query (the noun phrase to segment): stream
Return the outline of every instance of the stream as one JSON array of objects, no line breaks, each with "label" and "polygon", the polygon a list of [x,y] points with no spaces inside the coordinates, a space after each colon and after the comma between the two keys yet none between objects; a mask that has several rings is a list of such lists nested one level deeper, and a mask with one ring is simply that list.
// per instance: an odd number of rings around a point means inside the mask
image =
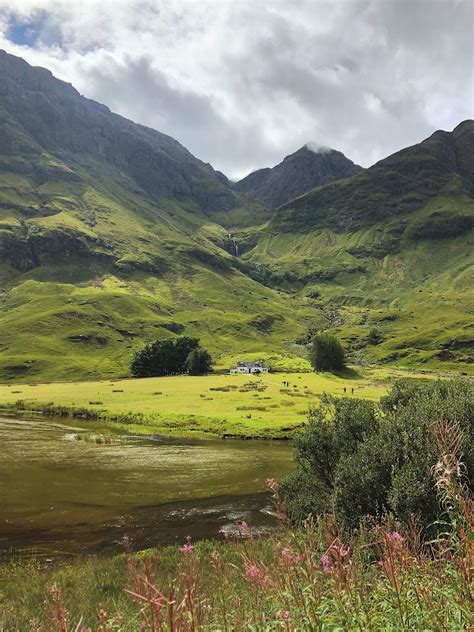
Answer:
[{"label": "stream", "polygon": [[121,540],[127,534],[136,549],[174,543],[183,543],[188,535],[193,539],[221,538],[235,531],[238,523],[245,521],[259,533],[273,528],[276,522],[270,497],[264,490],[264,479],[282,477],[292,470],[292,448],[286,442],[230,440],[175,440],[117,435],[108,442],[102,442],[96,426],[86,422],[41,419],[21,419],[0,417],[0,559],[33,555],[50,559],[87,554],[112,554],[122,550]]}]

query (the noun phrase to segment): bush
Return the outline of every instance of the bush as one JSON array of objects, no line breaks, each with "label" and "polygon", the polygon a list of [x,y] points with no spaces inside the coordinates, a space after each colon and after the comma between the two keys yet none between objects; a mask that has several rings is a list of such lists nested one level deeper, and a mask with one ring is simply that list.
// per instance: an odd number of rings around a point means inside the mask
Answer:
[{"label": "bush", "polygon": [[320,408],[310,412],[308,427],[295,440],[297,471],[283,482],[282,489],[290,515],[297,521],[324,512],[334,510],[338,518],[348,525],[356,526],[362,516],[392,513],[402,520],[408,520],[412,514],[418,514],[424,527],[428,527],[441,517],[442,512],[431,475],[431,470],[438,460],[429,428],[429,423],[440,418],[458,422],[463,433],[462,458],[468,471],[474,472],[474,388],[467,380],[448,380],[432,382],[425,385],[415,385],[405,379],[395,384],[390,393],[377,404],[355,399],[324,399]]},{"label": "bush", "polygon": [[187,358],[185,363],[184,368],[186,372],[192,375],[198,375],[212,371],[212,359],[210,355],[207,350],[201,348],[197,348],[190,352]]},{"label": "bush", "polygon": [[312,347],[310,354],[310,361],[315,371],[340,371],[344,369],[345,363],[345,354],[342,346],[339,342],[336,337],[328,333],[323,333],[315,336],[313,340]]}]

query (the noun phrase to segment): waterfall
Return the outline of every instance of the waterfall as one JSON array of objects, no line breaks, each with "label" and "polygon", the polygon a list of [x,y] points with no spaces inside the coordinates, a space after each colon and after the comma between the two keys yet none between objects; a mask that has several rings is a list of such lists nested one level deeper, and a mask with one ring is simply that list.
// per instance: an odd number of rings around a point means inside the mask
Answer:
[{"label": "waterfall", "polygon": [[235,252],[235,256],[238,257],[239,255],[239,249],[236,242],[235,238],[234,238],[232,233],[228,233],[227,236],[232,242],[234,247]]}]

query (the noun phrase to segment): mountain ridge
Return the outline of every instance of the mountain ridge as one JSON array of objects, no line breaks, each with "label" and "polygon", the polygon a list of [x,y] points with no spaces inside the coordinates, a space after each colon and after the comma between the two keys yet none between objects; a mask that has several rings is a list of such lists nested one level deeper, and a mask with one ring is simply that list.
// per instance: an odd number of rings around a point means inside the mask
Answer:
[{"label": "mountain ridge", "polygon": [[238,182],[233,184],[234,190],[238,191],[265,204],[274,209],[307,192],[316,186],[322,185],[355,175],[362,171],[362,167],[356,165],[341,152],[330,148],[318,151],[310,148],[308,143],[293,153],[285,157],[282,161],[272,168],[264,168],[253,172]]},{"label": "mountain ridge", "polygon": [[[353,176],[315,188],[274,211],[232,189],[224,175],[197,159],[174,139],[139,126],[80,96],[78,92],[46,71],[0,54],[0,157],[0,380],[76,379],[126,375],[132,353],[145,342],[182,334],[198,336],[224,366],[237,356],[269,354],[298,364],[305,355],[304,344],[311,332],[329,328],[339,335],[354,362],[393,362],[405,366],[456,368],[473,364],[470,300],[472,262],[472,173],[474,144],[469,120],[454,133],[440,131],[419,145],[404,150]],[[366,341],[370,327],[381,329],[377,346]]]}]

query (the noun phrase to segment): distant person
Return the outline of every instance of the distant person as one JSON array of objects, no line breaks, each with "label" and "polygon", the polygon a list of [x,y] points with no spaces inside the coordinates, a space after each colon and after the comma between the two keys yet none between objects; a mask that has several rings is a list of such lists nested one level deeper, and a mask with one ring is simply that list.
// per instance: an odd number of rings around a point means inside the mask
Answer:
[{"label": "distant person", "polygon": [[351,392],[353,396],[354,394],[354,388],[351,388]]},{"label": "distant person", "polygon": [[344,386],[343,391],[345,395],[347,391],[347,390],[345,386]]}]

